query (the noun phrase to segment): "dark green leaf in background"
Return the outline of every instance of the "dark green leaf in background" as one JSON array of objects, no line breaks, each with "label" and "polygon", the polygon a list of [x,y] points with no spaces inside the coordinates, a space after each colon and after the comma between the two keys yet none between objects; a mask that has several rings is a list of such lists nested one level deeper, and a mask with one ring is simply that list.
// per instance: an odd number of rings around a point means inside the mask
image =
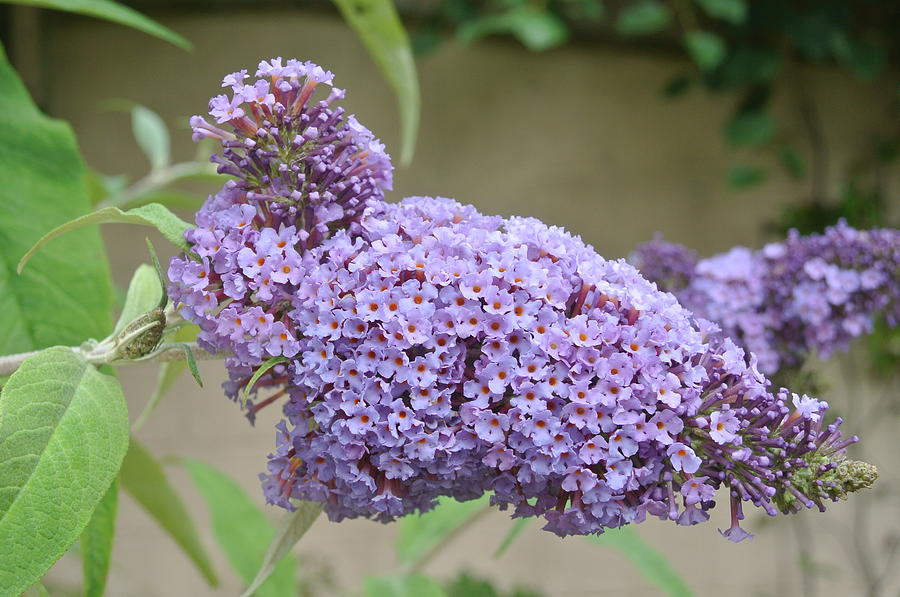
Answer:
[{"label": "dark green leaf in background", "polygon": [[735,24],[741,24],[746,20],[747,14],[747,7],[746,0],[696,0],[706,14],[713,18],[720,19]]},{"label": "dark green leaf in background", "polygon": [[549,11],[529,4],[515,7],[503,13],[486,15],[461,26],[458,34],[461,41],[468,42],[493,34],[512,34],[526,47],[534,51],[544,51],[561,45],[569,39],[569,29],[561,19]]},{"label": "dark green leaf in background", "polygon": [[123,463],[120,475],[121,484],[136,501],[142,505],[145,509],[175,541],[190,558],[209,584],[215,586],[219,583],[199,536],[195,526],[181,499],[169,482],[163,469],[157,461],[140,443],[133,439]]},{"label": "dark green leaf in background", "polygon": [[615,27],[621,35],[644,35],[658,32],[664,29],[670,24],[672,16],[670,9],[664,4],[656,0],[640,0],[624,5],[616,18]]},{"label": "dark green leaf in background", "polygon": [[[276,532],[274,527],[242,489],[228,477],[209,466],[197,461],[189,460],[185,464],[194,483],[205,499],[212,521],[212,527],[216,540],[225,553],[232,567],[247,585],[251,583]],[[255,592],[256,597],[294,597],[297,593],[296,560],[291,553],[287,553],[276,566],[272,574]]]},{"label": "dark green leaf in background", "polygon": [[806,173],[806,164],[803,158],[796,149],[796,148],[790,145],[784,145],[779,151],[779,158],[785,169],[792,178],[797,179],[802,179]]},{"label": "dark green leaf in background", "polygon": [[96,17],[118,23],[139,30],[187,50],[191,49],[191,44],[183,37],[132,9],[110,0],[0,0],[2,2],[53,9]]},{"label": "dark green leaf in background", "polygon": [[401,124],[401,164],[408,165],[413,157],[418,132],[420,112],[420,99],[417,73],[409,39],[392,0],[333,0],[350,26],[355,30],[393,89],[398,102]]},{"label": "dark green leaf in background", "polygon": [[111,329],[112,284],[102,242],[97,230],[82,230],[63,239],[51,250],[39,256],[24,274],[16,276],[16,262],[49,228],[78,217],[89,211],[84,165],[78,153],[74,136],[66,124],[46,117],[39,112],[0,49],[0,128],[3,132],[3,141],[0,145],[0,289],[0,354],[23,352],[56,345],[78,345],[87,339],[105,337]]},{"label": "dark green leaf in background", "polygon": [[92,513],[115,479],[128,445],[128,420],[126,404],[118,381],[100,372],[69,348],[54,347],[29,357],[9,379],[0,394],[0,563],[0,595],[17,595],[36,582],[81,534],[91,518]]},{"label": "dark green leaf in background", "polygon": [[118,497],[118,483],[114,481],[95,509],[89,523],[81,535],[80,543],[83,566],[84,588],[84,597],[101,597],[104,593],[111,561],[114,537]]},{"label": "dark green leaf in background", "polygon": [[725,133],[727,141],[734,146],[760,146],[771,140],[775,130],[775,124],[769,113],[754,110],[737,114],[726,124]]},{"label": "dark green leaf in background", "polygon": [[745,190],[759,185],[766,179],[766,171],[757,166],[742,164],[736,164],[730,168],[727,179],[729,187],[735,190]]},{"label": "dark green leaf in background", "polygon": [[684,40],[686,48],[692,59],[701,70],[711,70],[718,66],[722,61],[726,54],[726,48],[721,38],[715,34],[707,31],[695,30],[686,33]]}]

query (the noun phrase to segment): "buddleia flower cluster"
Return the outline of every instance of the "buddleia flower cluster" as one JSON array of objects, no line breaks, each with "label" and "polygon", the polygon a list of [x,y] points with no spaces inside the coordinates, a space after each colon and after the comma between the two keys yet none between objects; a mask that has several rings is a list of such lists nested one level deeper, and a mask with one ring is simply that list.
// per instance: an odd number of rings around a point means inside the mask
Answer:
[{"label": "buddleia flower cluster", "polygon": [[727,335],[757,356],[761,370],[768,374],[800,366],[809,354],[816,353],[825,358],[838,350],[844,350],[852,339],[871,332],[876,318],[883,317],[890,327],[900,324],[900,231],[890,229],[856,230],[842,222],[823,233],[803,236],[793,230],[785,241],[768,245],[758,252],[742,247],[702,260],[690,249],[658,238],[637,248],[631,259],[645,277],[657,283],[661,289],[674,292],[680,302],[697,315],[717,322]]},{"label": "buddleia flower cluster", "polygon": [[[331,83],[314,64],[262,62],[255,83],[244,86],[242,73],[225,78],[240,99],[214,99],[211,112],[223,129],[194,118],[196,135],[221,138],[220,170],[235,177],[198,212],[197,228],[186,233],[193,253],[174,258],[169,268],[170,292],[185,318],[201,326],[200,343],[210,351],[229,351],[227,393],[233,399],[249,395],[248,414],[281,399],[284,413],[261,485],[268,501],[290,509],[294,500],[322,501],[331,520],[360,517],[384,521],[433,508],[441,495],[470,500],[490,491],[492,502],[520,517],[543,517],[547,529],[561,535],[596,533],[653,516],[693,525],[707,519],[718,488],[727,487],[733,525],[722,533],[734,541],[749,536],[739,525],[744,501],[775,513],[825,505],[873,482],[873,468],[844,458],[844,450],[857,439],[841,437],[839,420],[827,424],[825,403],[784,390],[771,391],[755,360],[708,322],[697,320],[668,293],[661,292],[624,261],[605,260],[577,237],[530,218],[486,216],[451,199],[414,197],[392,205],[382,199],[390,180],[390,163],[380,144],[351,117],[330,106],[335,94],[316,104],[304,90],[314,82]],[[272,99],[250,89],[281,89]]]}]

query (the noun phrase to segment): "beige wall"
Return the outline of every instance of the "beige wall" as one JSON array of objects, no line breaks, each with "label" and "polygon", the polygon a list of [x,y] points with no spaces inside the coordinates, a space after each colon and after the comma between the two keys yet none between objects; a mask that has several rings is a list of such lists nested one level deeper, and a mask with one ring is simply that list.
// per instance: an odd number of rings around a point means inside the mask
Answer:
[{"label": "beige wall", "polygon": [[[424,111],[418,151],[412,167],[396,171],[396,198],[412,194],[442,194],[475,204],[488,213],[532,215],[579,233],[606,256],[619,257],[657,231],[707,252],[761,242],[760,225],[774,216],[778,207],[803,191],[776,172],[772,183],[741,195],[727,192],[723,180],[734,160],[766,156],[727,150],[719,132],[730,102],[695,91],[680,101],[665,104],[657,93],[664,80],[687,65],[675,58],[596,45],[532,54],[511,43],[491,42],[467,48],[451,44],[419,63]],[[299,12],[154,15],[193,41],[196,49],[189,54],[133,31],[99,22],[60,16],[45,19],[37,80],[48,110],[73,124],[90,165],[106,173],[142,174],[146,164],[130,138],[126,117],[100,109],[107,98],[128,98],[150,106],[177,128],[173,141],[179,159],[193,154],[185,119],[203,111],[223,74],[275,55],[313,59],[336,72],[338,85],[349,89],[347,105],[398,154],[397,120],[392,95],[353,35],[336,18]],[[496,512],[462,538],[428,570],[443,577],[464,566],[497,579],[504,587],[519,582],[543,589],[550,595],[655,595],[617,553],[575,539],[559,540],[533,526],[500,561],[490,556],[510,522]],[[727,526],[727,508],[720,509],[710,523],[689,529],[654,521],[640,526],[639,532],[670,559],[700,596],[794,595],[800,592],[788,520],[765,528],[754,541],[733,545],[718,536],[716,526]],[[220,393],[221,365],[203,365],[204,390],[183,379],[139,436],[156,454],[177,453],[206,461],[229,473],[261,503],[256,477],[272,444],[276,412],[270,411],[252,429]],[[110,595],[234,595],[240,585],[213,544],[202,504],[181,470],[171,473],[197,518],[225,581],[221,589],[209,591],[171,542],[130,499],[123,497]],[[330,563],[343,587],[356,587],[362,575],[391,571],[393,528],[366,522],[330,523],[320,520],[295,551],[303,557]],[[866,141],[881,114],[879,95],[840,73],[821,71],[812,77],[835,163],[842,164]],[[841,503],[825,515],[803,515],[814,531],[822,562],[839,568],[821,581],[822,595],[854,595],[855,577],[834,536],[853,508]],[[123,285],[144,255],[142,231],[108,227],[106,234],[117,281]],[[135,413],[152,389],[154,371],[141,365],[122,373],[130,403]],[[886,437],[875,460],[896,479],[896,443]],[[52,574],[58,582],[79,582],[78,560],[67,556]],[[855,391],[851,402],[844,402],[850,419],[877,389]],[[791,131],[799,128],[787,98],[777,99]],[[880,513],[881,527],[899,527],[897,508]],[[761,529],[762,518],[753,516],[749,528]]]}]

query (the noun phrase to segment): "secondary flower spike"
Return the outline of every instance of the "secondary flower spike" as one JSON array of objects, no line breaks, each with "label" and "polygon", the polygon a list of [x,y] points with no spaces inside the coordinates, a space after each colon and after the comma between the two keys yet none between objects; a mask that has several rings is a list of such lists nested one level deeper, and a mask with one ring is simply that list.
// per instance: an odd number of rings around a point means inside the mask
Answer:
[{"label": "secondary flower spike", "polygon": [[685,247],[658,239],[638,246],[631,259],[647,279],[657,283],[660,288],[674,293],[681,303],[697,315],[717,322],[725,333],[757,356],[761,371],[772,375],[780,369],[798,367],[812,351],[826,357],[836,350],[844,350],[853,338],[871,332],[876,317],[883,316],[890,327],[900,324],[900,231],[890,229],[856,230],[842,222],[822,233],[804,236],[792,231],[784,242],[770,244],[759,251],[736,247],[725,253],[704,260]]},{"label": "secondary flower spike", "polygon": [[[735,541],[748,535],[738,526],[746,500],[773,514],[818,506],[867,486],[875,479],[870,466],[845,460],[844,449],[857,438],[841,438],[839,421],[825,422],[825,403],[782,390],[773,393],[751,358],[712,325],[703,323],[623,261],[606,261],[578,238],[533,219],[490,217],[449,199],[414,197],[393,205],[382,201],[391,166],[378,141],[327,99],[315,104],[303,89],[332,78],[313,64],[262,62],[252,89],[280,89],[282,95],[244,92],[243,72],[225,78],[242,100],[215,99],[212,112],[223,128],[195,120],[199,134],[219,136],[225,146],[222,170],[235,176],[197,215],[198,228],[186,233],[195,255],[174,258],[169,268],[170,292],[186,319],[201,325],[200,342],[210,350],[229,350],[227,394],[234,399],[249,393],[248,415],[281,398],[285,413],[262,485],[268,501],[291,509],[293,499],[322,501],[332,520],[362,516],[384,521],[434,506],[441,495],[470,499],[492,491],[494,502],[520,516],[543,516],[547,529],[561,535],[596,533],[653,515],[690,525],[707,519],[717,487],[728,488],[734,523],[724,534]],[[276,135],[297,135],[311,142],[261,147]],[[309,133],[313,109],[327,114],[330,125]],[[315,177],[315,191],[304,186]]]}]

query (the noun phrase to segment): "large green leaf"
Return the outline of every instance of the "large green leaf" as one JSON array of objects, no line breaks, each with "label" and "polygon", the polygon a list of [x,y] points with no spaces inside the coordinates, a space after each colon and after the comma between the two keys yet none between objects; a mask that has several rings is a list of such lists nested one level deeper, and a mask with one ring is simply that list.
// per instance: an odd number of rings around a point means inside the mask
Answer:
[{"label": "large green leaf", "polygon": [[160,464],[140,443],[133,439],[122,466],[120,477],[123,486],[170,535],[191,559],[209,584],[214,586],[218,584],[218,580],[197,532],[196,528],[182,501],[169,482]]},{"label": "large green leaf", "polygon": [[590,536],[586,538],[591,542],[613,548],[630,561],[640,573],[643,578],[660,589],[663,593],[672,597],[692,597],[693,593],[686,583],[665,558],[665,557],[642,539],[633,528],[627,526],[609,530],[598,536]]},{"label": "large green leaf", "polygon": [[37,251],[50,241],[71,231],[76,230],[88,225],[106,223],[124,223],[142,225],[154,227],[168,240],[184,251],[189,251],[190,247],[184,237],[184,233],[193,226],[182,220],[167,208],[155,203],[145,205],[124,211],[116,207],[106,207],[76,218],[62,224],[51,230],[38,239],[36,243],[27,251],[18,263],[17,270],[21,272]]},{"label": "large green leaf", "polygon": [[111,329],[112,286],[102,242],[97,230],[82,230],[63,239],[51,250],[37,258],[27,272],[20,276],[15,273],[15,263],[48,228],[86,213],[90,208],[85,186],[85,169],[77,150],[74,136],[66,124],[46,117],[38,111],[0,49],[0,128],[3,132],[3,141],[0,145],[0,295],[0,354],[24,352],[56,345],[78,345],[87,339],[104,337]]},{"label": "large green leaf", "polygon": [[118,483],[114,481],[94,511],[91,519],[81,536],[80,542],[82,555],[85,597],[99,597],[103,595],[105,589],[111,558],[115,529],[115,525],[118,497]]},{"label": "large green leaf", "polygon": [[29,357],[9,379],[0,395],[0,563],[0,595],[17,595],[37,581],[80,535],[118,472],[128,445],[128,424],[127,409],[121,388],[115,379],[98,371],[70,349],[56,346]]},{"label": "large green leaf", "polygon": [[437,545],[446,539],[488,506],[489,496],[484,496],[478,499],[462,502],[449,498],[441,498],[439,505],[434,509],[424,514],[415,514],[406,516],[399,521],[396,548],[398,559],[405,563],[412,563],[426,556]]},{"label": "large green leaf", "polygon": [[[242,489],[231,479],[209,466],[197,461],[190,460],[185,462],[192,479],[206,501],[212,520],[212,527],[217,541],[222,548],[233,568],[247,585],[252,582],[266,551],[276,532],[274,527]],[[297,594],[296,559],[288,552],[277,564],[272,574],[254,593],[259,597],[292,597]]]},{"label": "large green leaf", "polygon": [[350,26],[355,30],[393,89],[397,99],[401,118],[401,164],[410,164],[415,148],[420,114],[420,100],[417,74],[410,41],[394,6],[393,0],[333,0]]},{"label": "large green leaf", "polygon": [[323,507],[321,503],[313,502],[295,502],[296,510],[288,514],[282,521],[263,558],[262,563],[252,583],[244,592],[241,597],[248,597],[256,592],[275,570],[279,562],[283,559],[310,528],[321,512]]},{"label": "large green leaf", "polygon": [[191,49],[191,44],[183,37],[132,9],[110,0],[0,0],[0,2],[49,8],[91,16],[107,20],[131,27],[168,42],[187,50]]}]

